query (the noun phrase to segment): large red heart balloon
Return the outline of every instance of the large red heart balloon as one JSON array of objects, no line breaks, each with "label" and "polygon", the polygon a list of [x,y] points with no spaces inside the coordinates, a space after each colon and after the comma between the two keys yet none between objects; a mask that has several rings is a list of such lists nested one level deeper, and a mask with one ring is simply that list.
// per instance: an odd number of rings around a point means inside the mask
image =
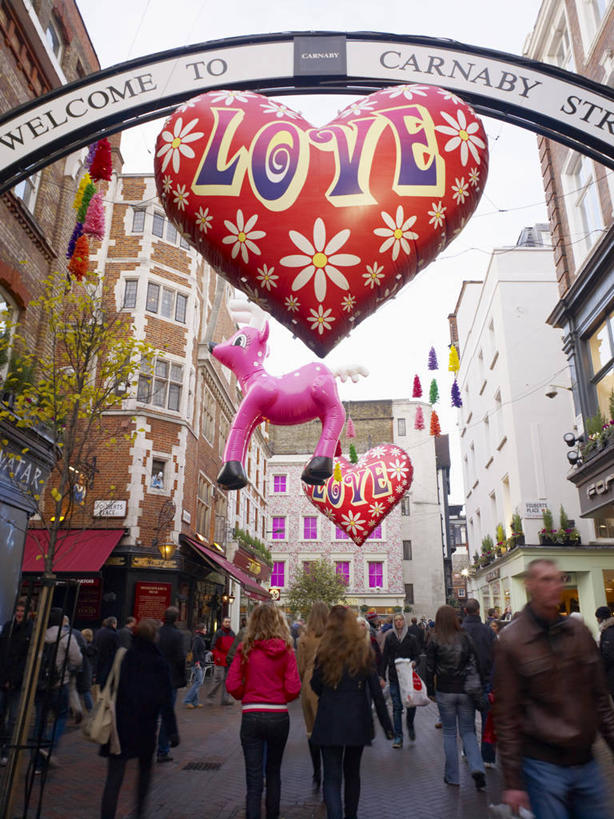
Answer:
[{"label": "large red heart balloon", "polygon": [[290,108],[249,91],[211,91],[184,104],[168,119],[157,140],[155,162],[156,185],[167,215],[224,277],[298,336],[319,356],[325,356],[350,330],[392,296],[456,237],[478,204],[488,170],[486,134],[474,111],[454,94],[434,86],[403,85],[379,91],[345,108],[331,124],[316,129]]},{"label": "large red heart balloon", "polygon": [[341,467],[342,480],[338,481],[331,477],[321,486],[303,484],[303,490],[313,504],[349,536],[359,547],[398,503],[412,484],[413,468],[409,457],[403,449],[391,444],[373,447],[361,457],[356,465],[341,457],[337,459]]}]

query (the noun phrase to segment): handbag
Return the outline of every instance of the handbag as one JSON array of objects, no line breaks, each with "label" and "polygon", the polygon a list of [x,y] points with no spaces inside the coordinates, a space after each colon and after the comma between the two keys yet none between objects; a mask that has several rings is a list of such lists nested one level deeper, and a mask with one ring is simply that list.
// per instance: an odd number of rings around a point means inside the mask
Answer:
[{"label": "handbag", "polygon": [[82,725],[82,734],[89,741],[102,745],[109,743],[109,750],[111,754],[116,755],[122,753],[117,730],[115,706],[120,676],[121,665],[127,648],[118,648],[111,671],[104,687],[91,713]]},{"label": "handbag", "polygon": [[487,702],[481,678],[478,669],[475,654],[471,650],[467,664],[467,669],[465,674],[464,687],[464,692],[471,697],[477,710],[481,710],[486,706]]}]

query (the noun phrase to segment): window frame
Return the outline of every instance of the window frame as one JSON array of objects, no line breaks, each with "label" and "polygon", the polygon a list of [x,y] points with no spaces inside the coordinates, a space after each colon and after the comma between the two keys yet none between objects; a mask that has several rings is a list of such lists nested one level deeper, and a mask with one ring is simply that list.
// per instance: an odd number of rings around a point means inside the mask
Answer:
[{"label": "window frame", "polygon": [[[156,210],[153,214],[152,225],[152,235],[157,238],[164,239],[165,231],[165,224],[166,220],[163,214]],[[160,225],[159,230],[161,232],[157,232],[157,225]]]},{"label": "window frame", "polygon": [[397,431],[398,437],[406,437],[407,433],[407,428],[406,419],[403,417],[399,417],[397,420]]},{"label": "window frame", "polygon": [[[137,279],[127,278],[123,280],[124,282],[124,291],[123,298],[122,309],[131,310],[137,309],[136,308],[138,296],[138,288],[139,280]],[[134,285],[134,294],[133,303],[128,303],[128,295],[129,285]]]},{"label": "window frame", "polygon": [[[319,535],[320,531],[319,522],[319,517],[316,515],[303,515],[301,519],[302,523],[302,534],[301,541],[317,541],[320,539]],[[315,521],[315,526],[316,532],[315,536],[306,536],[306,527],[307,521],[311,521],[311,526]]]},{"label": "window frame", "polygon": [[[131,233],[140,235],[144,233],[145,228],[146,216],[146,209],[141,207],[142,208],[132,207],[132,220]],[[139,229],[136,223],[137,223],[137,216],[142,218],[142,224]]]},{"label": "window frame", "polygon": [[[151,460],[148,483],[148,491],[157,494],[170,494],[170,480],[170,476],[167,475],[167,467],[169,463],[169,458],[164,454],[159,454],[154,452],[151,456]],[[162,484],[159,486],[154,485],[153,482],[160,470],[162,473]],[[156,465],[161,468],[156,469]]]},{"label": "window frame", "polygon": [[[271,515],[271,541],[280,542],[287,542],[288,538],[288,533],[287,516],[283,515]],[[278,531],[280,524],[274,521],[283,521],[283,525],[281,533]]]},{"label": "window frame", "polygon": [[[287,495],[289,491],[289,478],[288,473],[275,473],[271,475],[271,495]],[[275,487],[275,482],[277,478],[284,480],[284,490],[277,490]]]},{"label": "window frame", "polygon": [[[287,559],[274,560],[269,583],[271,587],[279,588],[282,589],[286,587],[286,573]],[[281,571],[282,583],[274,579],[276,572],[276,567],[281,566]],[[279,572],[277,572],[277,576],[279,576]]]}]

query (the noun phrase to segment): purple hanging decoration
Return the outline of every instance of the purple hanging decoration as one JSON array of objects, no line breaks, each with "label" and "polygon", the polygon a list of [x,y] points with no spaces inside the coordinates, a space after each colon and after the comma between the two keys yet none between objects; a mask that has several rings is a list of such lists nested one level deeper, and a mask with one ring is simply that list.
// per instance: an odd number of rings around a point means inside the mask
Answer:
[{"label": "purple hanging decoration", "polygon": [[459,408],[463,407],[462,400],[460,390],[458,384],[456,380],[454,380],[451,390],[451,395],[452,407]]},{"label": "purple hanging decoration", "polygon": [[66,254],[66,258],[70,259],[73,255],[76,243],[78,239],[83,233],[83,224],[80,222],[76,222],[73,232],[68,244],[68,248]]},{"label": "purple hanging decoration", "polygon": [[428,356],[428,370],[438,370],[438,364],[436,354],[434,347],[431,347]]},{"label": "purple hanging decoration", "polygon": [[98,142],[91,144],[88,148],[88,153],[84,163],[85,168],[89,170],[91,166],[97,148]]}]

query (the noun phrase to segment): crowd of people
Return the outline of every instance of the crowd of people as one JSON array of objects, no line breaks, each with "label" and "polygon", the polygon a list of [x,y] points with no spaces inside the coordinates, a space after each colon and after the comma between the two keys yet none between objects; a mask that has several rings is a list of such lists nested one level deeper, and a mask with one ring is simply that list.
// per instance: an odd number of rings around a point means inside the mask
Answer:
[{"label": "crowd of people", "polygon": [[[52,609],[46,634],[36,703],[31,770],[45,774],[54,763],[70,712],[77,722],[96,709],[99,691],[113,689],[115,722],[111,737],[99,747],[108,764],[100,812],[102,819],[114,818],[127,761],[138,759],[136,816],[145,816],[154,759],[160,764],[172,760],[172,748],[180,744],[175,709],[178,689],[184,689],[183,706],[187,709],[241,701],[240,739],[244,755],[247,819],[261,817],[263,792],[267,819],[279,817],[282,783],[281,765],[290,727],[288,704],[300,696],[307,740],[305,767],[317,792],[321,787],[328,819],[351,819],[359,814],[362,753],[375,737],[374,714],[395,751],[416,740],[415,713],[427,700],[413,697],[422,684],[438,708],[442,742],[442,787],[458,788],[460,781],[460,758],[464,758],[477,790],[486,788],[485,768],[500,766],[504,785],[502,799],[514,815],[533,815],[538,819],[605,819],[612,816],[603,775],[592,753],[598,732],[614,751],[614,618],[608,606],[597,608],[598,642],[579,617],[560,615],[561,574],[552,560],[538,559],[528,565],[526,576],[529,604],[515,614],[490,610],[482,620],[478,600],[467,600],[463,611],[444,604],[437,610],[434,621],[408,619],[400,612],[384,619],[373,613],[361,618],[348,607],[314,602],[306,622],[289,620],[274,603],[258,604],[236,634],[225,617],[209,643],[204,623],[197,623],[187,657],[184,636],[177,627],[178,609],[167,608],[163,623],[129,618],[120,630],[116,618],[108,618],[97,632],[75,630],[60,609]],[[0,634],[0,764],[6,764],[32,630],[25,603],[21,600]],[[212,674],[204,704],[199,698],[206,670]]]}]

